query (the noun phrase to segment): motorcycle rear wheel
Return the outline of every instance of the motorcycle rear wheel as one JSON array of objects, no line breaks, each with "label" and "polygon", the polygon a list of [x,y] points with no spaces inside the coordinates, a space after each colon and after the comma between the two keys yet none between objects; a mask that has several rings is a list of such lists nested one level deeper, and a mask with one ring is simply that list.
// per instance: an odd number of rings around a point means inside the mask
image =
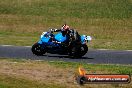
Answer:
[{"label": "motorcycle rear wheel", "polygon": [[88,49],[87,45],[82,45],[80,46],[75,46],[71,47],[70,51],[69,52],[69,56],[70,56],[74,58],[80,58],[86,54],[88,50]]},{"label": "motorcycle rear wheel", "polygon": [[81,46],[81,56],[83,56],[87,53],[88,49],[88,46],[84,44],[82,45]]}]

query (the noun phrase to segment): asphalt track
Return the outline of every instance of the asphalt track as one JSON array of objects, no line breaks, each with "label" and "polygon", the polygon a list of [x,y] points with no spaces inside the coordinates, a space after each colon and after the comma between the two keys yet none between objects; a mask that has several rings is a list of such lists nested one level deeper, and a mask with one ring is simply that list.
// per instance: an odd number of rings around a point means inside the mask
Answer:
[{"label": "asphalt track", "polygon": [[132,64],[132,51],[126,51],[110,50],[99,50],[89,49],[88,53],[84,56],[81,58],[70,58],[66,55],[49,54],[47,54],[43,55],[45,56],[39,56],[33,55],[31,51],[31,47],[14,46],[6,46],[0,45],[0,57],[9,58],[25,59],[39,60],[43,60],[56,61],[56,60],[59,61],[77,62],[85,63],[100,64],[126,64],[124,65]]}]

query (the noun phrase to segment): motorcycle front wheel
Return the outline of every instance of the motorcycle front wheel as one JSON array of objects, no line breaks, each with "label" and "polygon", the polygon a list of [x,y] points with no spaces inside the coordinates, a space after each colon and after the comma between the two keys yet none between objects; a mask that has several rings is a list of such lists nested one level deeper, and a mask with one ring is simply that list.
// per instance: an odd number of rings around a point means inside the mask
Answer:
[{"label": "motorcycle front wheel", "polygon": [[45,54],[46,52],[47,51],[43,50],[41,44],[37,43],[35,43],[32,47],[31,49],[33,54],[38,55],[36,56],[41,56]]}]

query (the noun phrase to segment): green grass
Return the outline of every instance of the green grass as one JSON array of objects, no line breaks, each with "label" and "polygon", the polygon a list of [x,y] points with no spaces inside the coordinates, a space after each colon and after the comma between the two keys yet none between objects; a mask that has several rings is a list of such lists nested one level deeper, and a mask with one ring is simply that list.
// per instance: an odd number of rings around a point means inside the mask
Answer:
[{"label": "green grass", "polygon": [[132,65],[125,65],[115,64],[117,65],[111,64],[90,64],[83,62],[83,59],[82,61],[78,63],[79,62],[71,62],[57,61],[46,61],[42,60],[40,61],[36,61],[23,59],[19,60],[21,59],[7,59],[9,58],[5,59],[6,58],[0,60],[5,60],[11,62],[26,63],[30,62],[34,64],[34,63],[37,64],[35,63],[39,64],[43,64],[47,63],[52,66],[55,67],[64,69],[65,68],[69,68],[69,69],[71,68],[75,70],[75,69],[77,70],[79,66],[81,66],[87,70],[88,72],[92,72],[91,71],[96,73],[96,71],[99,72],[97,71],[107,72],[108,75],[110,73],[115,74],[113,73],[118,74],[128,74],[132,75]]},{"label": "green grass", "polygon": [[56,62],[49,62],[50,65],[51,63],[51,65],[63,68],[76,68],[76,69],[80,66],[81,66],[87,70],[88,74],[92,73],[91,72],[98,74],[98,70],[99,71],[101,72],[101,70],[103,74],[103,71],[105,75],[105,73],[108,74],[131,74],[132,76],[132,68],[131,70],[132,66],[130,65],[124,66],[126,65],[122,66],[124,65],[111,65],[105,64],[107,65],[103,64],[88,64],[81,62],[82,63],[70,62],[58,62],[54,61]]},{"label": "green grass", "polygon": [[25,79],[21,77],[17,77],[9,75],[0,74],[0,88],[64,88],[66,87],[55,84],[45,83],[41,83],[37,81],[33,81],[26,79]]},{"label": "green grass", "polygon": [[105,0],[85,0],[61,0],[63,1],[57,0],[44,0],[46,1],[40,0],[33,0],[35,1],[27,0],[29,1],[23,0],[24,1],[18,0],[12,0],[14,1],[7,0],[3,0],[5,1],[1,1],[0,8],[1,6],[0,13],[3,14],[11,14],[28,15],[36,15],[50,17],[61,17],[61,18],[65,17],[69,17],[86,18],[120,18],[118,19],[126,18],[130,18],[131,16],[131,0],[121,0],[123,1],[117,0],[113,0],[109,1]]},{"label": "green grass", "polygon": [[85,34],[93,36],[93,40],[89,47],[96,48],[118,49],[124,50],[125,49],[132,49],[132,38],[131,40],[132,34],[132,0],[79,0],[32,0],[12,0],[14,1],[6,0],[1,0],[0,3],[0,44],[5,44],[20,45],[18,46],[24,45],[31,45],[35,42],[38,41],[40,34],[50,28],[60,28],[60,26],[66,22],[69,25],[73,28],[77,29],[80,34]]},{"label": "green grass", "polygon": [[[128,74],[132,75],[132,66],[130,65],[110,65],[92,64],[88,64],[81,62],[80,63],[74,62],[69,62],[51,61],[46,61],[42,60],[40,61],[32,60],[20,59],[0,58],[0,88],[68,88],[68,87],[72,88],[76,88],[80,87],[78,84],[75,83],[75,79],[74,78],[78,73],[78,67],[81,66],[87,71],[87,74]],[[128,84],[90,84],[82,86],[81,87],[81,88],[99,88],[97,87],[106,88],[116,88],[114,87],[121,88],[130,88],[132,87],[132,83]]]}]

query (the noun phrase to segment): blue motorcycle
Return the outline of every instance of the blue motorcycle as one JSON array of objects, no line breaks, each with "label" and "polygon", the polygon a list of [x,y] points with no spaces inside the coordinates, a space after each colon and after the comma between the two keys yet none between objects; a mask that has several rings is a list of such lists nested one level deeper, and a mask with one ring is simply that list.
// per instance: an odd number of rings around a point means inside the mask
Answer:
[{"label": "blue motorcycle", "polygon": [[64,33],[62,32],[64,31],[54,32],[53,31],[43,32],[42,34],[39,41],[33,45],[31,51],[32,49],[32,53],[38,56],[41,56],[45,54],[45,53],[58,54],[65,55],[69,55],[71,57],[80,57],[84,56],[87,52],[88,51],[88,47],[86,43],[91,41],[92,40],[91,36],[81,35],[79,35],[77,31],[73,29],[70,29],[70,33],[68,33],[68,35]]}]

